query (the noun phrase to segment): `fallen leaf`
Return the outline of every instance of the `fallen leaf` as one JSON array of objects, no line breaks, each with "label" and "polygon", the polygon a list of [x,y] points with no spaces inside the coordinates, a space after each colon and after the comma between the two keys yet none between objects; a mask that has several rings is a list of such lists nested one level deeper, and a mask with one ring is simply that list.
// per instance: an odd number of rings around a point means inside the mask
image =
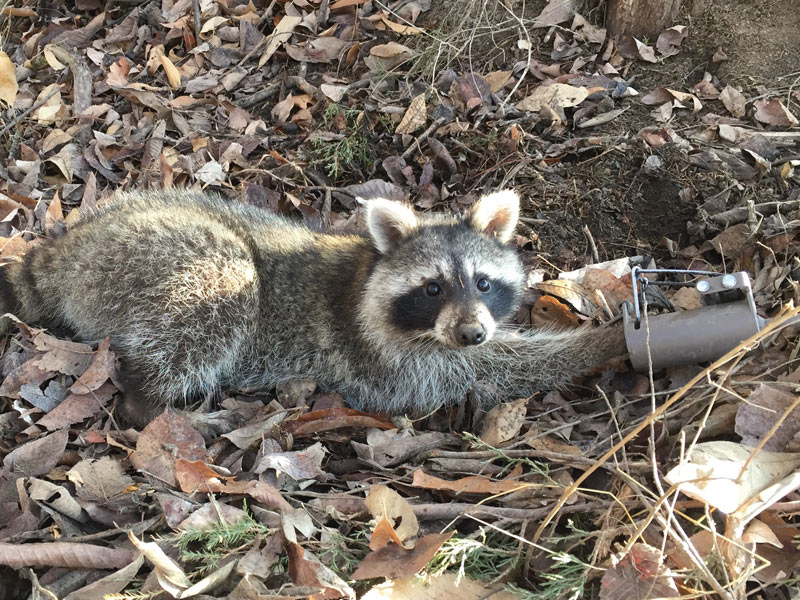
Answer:
[{"label": "fallen leaf", "polygon": [[688,27],[683,25],[678,25],[669,28],[662,32],[658,37],[656,43],[656,48],[663,56],[667,57],[675,55],[679,53],[681,44],[688,34]]},{"label": "fallen leaf", "polygon": [[147,425],[138,437],[135,452],[130,456],[133,466],[144,473],[150,473],[171,486],[177,483],[175,467],[176,459],[201,460],[206,458],[205,443],[201,434],[194,429],[186,418],[173,411],[167,410]]},{"label": "fallen leaf", "polygon": [[366,505],[374,519],[386,518],[393,527],[398,538],[404,542],[417,535],[419,528],[417,519],[410,504],[396,492],[387,486],[379,485],[374,485],[369,488],[369,493],[366,499]]},{"label": "fallen leaf", "polygon": [[418,130],[425,125],[427,118],[425,96],[425,92],[413,98],[401,121],[396,128],[395,133],[400,134],[411,134]]},{"label": "fallen leaf", "polygon": [[413,576],[426,566],[444,542],[448,540],[455,532],[451,531],[446,533],[428,535],[418,539],[412,551],[391,543],[376,551],[372,552],[360,562],[357,568],[350,577],[354,580],[369,579],[379,577],[394,579]]},{"label": "fallen leaf", "polygon": [[542,107],[547,106],[551,108],[564,108],[576,106],[585,100],[588,95],[588,91],[585,87],[579,86],[573,86],[566,84],[557,83],[550,85],[542,85],[536,88],[533,93],[528,96],[517,103],[516,107],[522,110],[531,111],[539,111]]},{"label": "fallen leaf", "polygon": [[720,441],[698,443],[686,460],[669,471],[665,477],[670,484],[681,484],[681,490],[684,494],[708,504],[726,514],[730,514],[745,506],[751,499],[795,470],[800,464],[800,453],[781,453],[762,450],[753,456],[752,450],[734,442]]},{"label": "fallen leaf", "polygon": [[600,600],[654,600],[658,598],[678,598],[680,595],[675,581],[676,577],[663,564],[663,553],[658,549],[643,543],[634,543],[628,555],[615,557],[614,565],[605,571],[601,580],[599,596]]},{"label": "fallen leaf", "polygon": [[392,423],[376,416],[353,409],[340,407],[310,412],[293,421],[287,421],[282,424],[283,430],[296,436],[302,436],[344,427],[377,427],[383,429],[391,429],[395,427]]},{"label": "fallen leaf", "polygon": [[323,564],[311,553],[296,543],[290,541],[285,544],[289,562],[288,570],[291,580],[297,585],[323,589],[323,593],[313,595],[314,600],[322,600],[330,598],[338,598],[345,596],[354,600],[356,595],[354,590],[328,567]]},{"label": "fallen leaf", "polygon": [[502,89],[511,78],[513,71],[494,71],[489,73],[484,76],[484,79],[489,83],[492,93],[497,93]]},{"label": "fallen leaf", "polygon": [[633,59],[642,60],[653,63],[657,63],[658,59],[656,58],[654,49],[648,46],[639,40],[628,34],[624,34],[619,38],[617,46],[621,55],[626,58]]},{"label": "fallen leaf", "polygon": [[277,25],[271,34],[265,50],[259,60],[258,64],[259,68],[265,65],[281,45],[287,42],[291,37],[293,31],[302,21],[302,17],[298,16],[285,15]]},{"label": "fallen leaf", "polygon": [[504,402],[493,407],[484,418],[479,436],[482,441],[489,446],[496,447],[509,440],[514,439],[525,423],[527,410],[527,399],[523,398],[512,402]]},{"label": "fallen leaf", "polygon": [[547,295],[542,295],[535,303],[531,310],[531,323],[536,327],[558,326],[571,328],[579,326],[579,319],[570,309],[567,305],[561,302],[555,297]]},{"label": "fallen leaf", "polygon": [[534,20],[532,25],[534,28],[551,27],[572,19],[577,10],[582,4],[582,0],[549,0],[548,3]]},{"label": "fallen leaf", "polygon": [[420,469],[415,469],[411,486],[427,489],[452,492],[457,495],[463,494],[496,495],[519,491],[534,485],[514,479],[506,480],[493,480],[484,476],[469,476],[450,481],[429,475]]},{"label": "fallen leaf", "polygon": [[16,78],[15,67],[8,56],[4,51],[0,50],[0,100],[6,103],[8,107],[13,107],[19,88]]},{"label": "fallen leaf", "polygon": [[798,125],[798,119],[785,107],[781,101],[775,98],[769,99],[761,99],[754,102],[755,111],[754,118],[758,121],[770,125],[785,127],[794,127]]},{"label": "fallen leaf", "polygon": [[396,42],[389,42],[389,43],[373,46],[370,50],[370,55],[380,58],[393,58],[399,55],[407,54],[410,55],[414,52],[409,48]]},{"label": "fallen leaf", "polygon": [[180,88],[181,84],[181,77],[180,73],[169,58],[165,54],[161,53],[159,56],[159,61],[165,72],[169,85],[174,89]]},{"label": "fallen leaf", "polygon": [[392,580],[374,586],[363,596],[362,600],[436,600],[518,600],[519,596],[502,588],[505,584],[499,583],[491,585],[449,571],[435,577],[411,578]]},{"label": "fallen leaf", "polygon": [[[765,436],[770,435],[762,448],[776,452],[785,451],[797,438],[800,431],[800,407],[794,406],[797,397],[778,388],[762,383],[748,396],[747,401],[739,404],[736,416],[736,433],[742,437],[742,444],[752,447],[759,444]],[[778,429],[772,432],[774,426],[779,418],[784,419]],[[795,407],[786,416],[787,411],[793,406]]]}]

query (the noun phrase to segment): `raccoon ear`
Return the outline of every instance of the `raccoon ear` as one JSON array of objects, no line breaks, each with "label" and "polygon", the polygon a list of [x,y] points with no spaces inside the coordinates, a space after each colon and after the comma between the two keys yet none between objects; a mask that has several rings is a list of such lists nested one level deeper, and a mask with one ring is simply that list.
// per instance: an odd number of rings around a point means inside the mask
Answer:
[{"label": "raccoon ear", "polygon": [[503,190],[486,195],[480,198],[470,211],[468,219],[472,227],[504,243],[508,242],[513,234],[519,218],[519,197],[514,190]]},{"label": "raccoon ear", "polygon": [[397,202],[384,199],[375,199],[367,202],[367,225],[369,233],[375,246],[379,252],[384,253],[389,252],[416,230],[418,226],[418,221],[413,209]]}]

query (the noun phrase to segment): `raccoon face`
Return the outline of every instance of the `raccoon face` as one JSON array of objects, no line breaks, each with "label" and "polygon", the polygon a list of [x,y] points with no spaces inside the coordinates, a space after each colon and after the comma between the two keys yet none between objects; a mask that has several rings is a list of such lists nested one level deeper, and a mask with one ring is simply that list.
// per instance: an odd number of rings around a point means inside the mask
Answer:
[{"label": "raccoon face", "polygon": [[367,204],[367,224],[371,238],[380,256],[367,282],[359,309],[362,326],[367,336],[380,345],[442,345],[457,349],[465,349],[491,341],[499,323],[513,315],[521,300],[525,278],[516,253],[505,245],[512,236],[519,214],[519,198],[513,191],[507,190],[482,197],[465,217],[419,216],[410,208],[388,200],[373,200]]}]

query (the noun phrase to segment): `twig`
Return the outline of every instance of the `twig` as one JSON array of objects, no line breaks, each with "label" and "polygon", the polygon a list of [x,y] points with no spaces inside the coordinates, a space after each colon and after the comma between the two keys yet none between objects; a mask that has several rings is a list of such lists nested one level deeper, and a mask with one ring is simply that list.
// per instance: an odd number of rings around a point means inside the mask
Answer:
[{"label": "twig", "polygon": [[270,85],[246,98],[239,102],[239,106],[243,108],[248,108],[257,104],[258,103],[271,97],[278,93],[280,89],[280,84],[275,83]]},{"label": "twig", "polygon": [[600,263],[600,259],[597,247],[594,239],[587,225],[583,225],[583,231],[588,240],[590,246],[593,262],[594,264]]},{"label": "twig", "polygon": [[199,37],[201,30],[202,26],[201,19],[201,14],[199,0],[193,0],[193,11],[194,19],[195,35],[198,39],[199,44]]},{"label": "twig", "polygon": [[27,109],[15,117],[5,126],[0,131],[0,136],[1,136],[17,124],[28,115],[35,110],[42,106],[51,98],[61,91],[61,86],[57,87],[49,94],[44,98]]},{"label": "twig", "polygon": [[672,396],[597,460],[593,466],[588,469],[566,488],[561,497],[554,507],[542,521],[534,535],[534,541],[538,540],[544,532],[546,527],[565,505],[570,496],[576,492],[581,484],[595,471],[600,468],[618,451],[663,414],[689,391],[697,383],[709,374],[728,362],[744,350],[751,347],[786,325],[800,313],[800,308],[790,308],[786,307],[760,331],[742,342],[691,379],[676,393]]},{"label": "twig", "polygon": [[[709,217],[714,221],[723,226],[728,226],[743,222],[747,220],[750,208],[748,205],[727,210]],[[755,211],[763,215],[770,215],[780,211],[791,211],[800,208],[800,200],[787,200],[785,201],[775,201],[756,204],[754,206]]]},{"label": "twig", "polygon": [[444,124],[445,120],[443,117],[439,117],[419,136],[414,140],[411,143],[401,156],[402,159],[406,159],[417,149],[421,150],[421,144]]},{"label": "twig", "polygon": [[[515,520],[534,519],[539,519],[547,514],[547,507],[531,509],[523,509],[500,507],[466,503],[427,503],[412,505],[415,515],[421,520],[449,520],[461,517],[491,517]],[[563,508],[565,513],[589,512],[598,508],[597,503],[577,503]]]},{"label": "twig", "polygon": [[[261,49],[271,38],[271,36],[265,36],[238,62],[237,66],[241,66],[251,58],[255,52]],[[259,20],[259,24],[263,23],[263,21],[271,17],[273,8],[277,1],[278,0],[272,0],[263,13],[263,17]]]}]

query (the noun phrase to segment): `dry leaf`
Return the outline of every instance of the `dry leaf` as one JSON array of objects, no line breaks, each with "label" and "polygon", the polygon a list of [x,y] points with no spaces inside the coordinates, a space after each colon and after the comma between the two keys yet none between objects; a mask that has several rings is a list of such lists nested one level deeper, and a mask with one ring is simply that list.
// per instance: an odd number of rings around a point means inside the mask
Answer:
[{"label": "dry leaf", "polygon": [[532,484],[510,478],[506,480],[497,481],[484,476],[469,476],[451,481],[429,475],[420,469],[414,470],[412,486],[421,488],[452,492],[457,495],[462,494],[496,495],[514,492],[530,487]]},{"label": "dry leaf", "polygon": [[413,98],[401,121],[396,128],[395,133],[400,134],[411,134],[418,130],[425,125],[427,118],[425,96],[425,92]]},{"label": "dry leaf", "polygon": [[570,309],[567,305],[561,302],[553,296],[543,295],[536,302],[531,310],[531,323],[537,327],[545,327],[549,326],[568,327],[570,328],[579,326],[579,319]]},{"label": "dry leaf", "polygon": [[800,466],[800,454],[771,452],[763,450],[752,456],[752,450],[736,443],[724,441],[715,441],[697,444],[686,461],[681,463],[669,471],[665,477],[670,484],[681,483],[681,491],[691,497],[704,502],[726,514],[731,514],[747,504],[754,497],[792,472]]},{"label": "dry leaf", "polygon": [[13,107],[18,91],[18,84],[16,78],[15,66],[5,52],[0,49],[0,99],[8,105],[8,107]]},{"label": "dry leaf", "polygon": [[417,535],[419,528],[417,519],[410,504],[396,492],[387,486],[375,485],[369,488],[369,493],[366,499],[366,505],[374,519],[386,518],[393,527],[399,539],[404,542]]},{"label": "dry leaf", "polygon": [[527,410],[527,399],[523,398],[512,402],[498,404],[489,411],[484,418],[480,435],[480,439],[489,446],[496,447],[505,442],[514,438],[518,434],[525,422]]},{"label": "dry leaf", "polygon": [[754,117],[757,121],[770,125],[785,127],[794,127],[798,125],[798,119],[785,107],[781,101],[775,98],[769,99],[762,99],[754,101],[754,106],[756,110]]},{"label": "dry leaf", "polygon": [[522,110],[533,111],[539,111],[542,107],[547,106],[551,108],[564,108],[576,106],[585,100],[588,95],[588,90],[584,87],[558,83],[550,85],[542,85],[536,88],[533,93],[517,103],[516,107]]},{"label": "dry leaf", "polygon": [[418,539],[414,549],[408,550],[395,544],[389,544],[378,550],[371,553],[361,561],[350,577],[354,580],[369,579],[379,577],[394,579],[405,577],[411,577],[425,567],[441,546],[445,542],[455,533],[451,531],[443,534],[431,534]]},{"label": "dry leaf", "polygon": [[168,82],[173,89],[178,89],[181,85],[181,76],[178,70],[171,61],[165,54],[161,53],[158,58],[165,72]]},{"label": "dry leaf", "polygon": [[[763,449],[777,452],[786,451],[788,446],[796,439],[800,430],[800,407],[795,406],[785,418],[785,413],[795,404],[797,397],[781,389],[762,383],[749,396],[746,401],[739,404],[736,416],[736,433],[742,437],[742,443],[747,446],[756,446],[769,434]],[[775,432],[771,431],[779,418],[784,419],[780,426]]]},{"label": "dry leaf", "polygon": [[678,25],[667,29],[660,34],[656,42],[656,48],[663,56],[667,57],[675,55],[679,53],[681,44],[688,34],[688,26]]},{"label": "dry leaf", "polygon": [[277,25],[270,36],[265,51],[260,58],[258,64],[259,68],[266,64],[280,46],[288,41],[291,37],[293,31],[302,21],[302,17],[297,16],[285,15]]}]

